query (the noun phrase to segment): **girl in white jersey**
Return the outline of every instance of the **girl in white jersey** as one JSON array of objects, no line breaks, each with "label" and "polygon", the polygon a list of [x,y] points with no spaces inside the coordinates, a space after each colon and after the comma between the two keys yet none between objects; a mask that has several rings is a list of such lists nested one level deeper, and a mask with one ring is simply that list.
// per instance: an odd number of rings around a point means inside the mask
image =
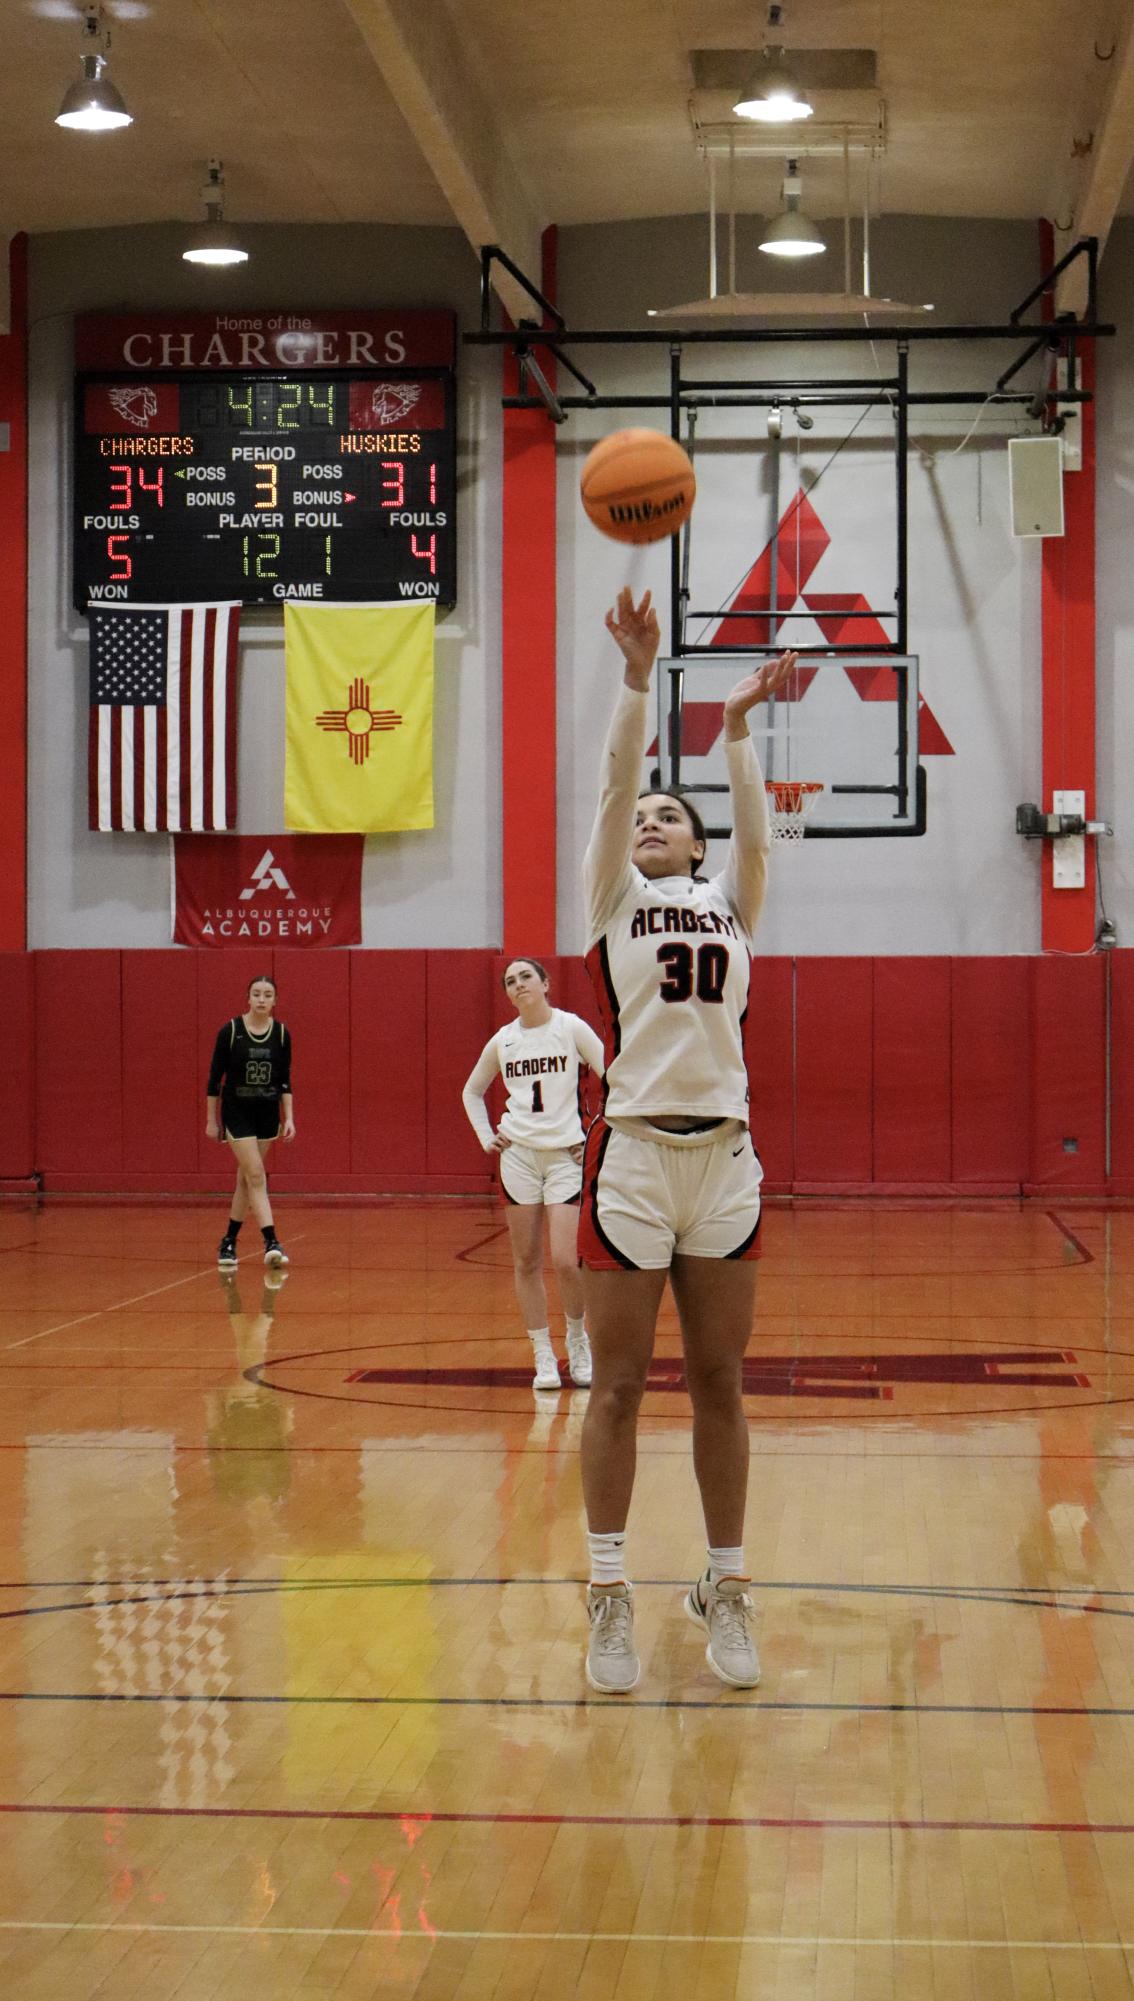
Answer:
[{"label": "girl in white jersey", "polygon": [[[591,1365],[576,1244],[583,1138],[579,1099],[581,1065],[602,1076],[602,1044],[582,1018],[549,1006],[549,978],[537,959],[516,959],[507,966],[502,982],[518,1016],[488,1041],[461,1094],[466,1112],[485,1150],[499,1153],[517,1296],[533,1349],[535,1391],[560,1389],[559,1367],[551,1341],[543,1267],[543,1217],[547,1215],[551,1251],[566,1319],[568,1364],[572,1381],[582,1388],[591,1384]],[[507,1089],[507,1106],[495,1133],[483,1099],[498,1073]]]},{"label": "girl in white jersey", "polygon": [[747,712],[784,686],[797,660],[790,652],[740,680],[724,702],[723,721],[734,829],[724,871],[706,882],[695,875],[707,845],[701,820],[679,796],[639,792],[646,742],[649,685],[661,635],[648,592],[637,606],[626,588],[605,621],[624,659],[624,681],[605,747],[597,818],[584,862],[589,968],[598,993],[606,1046],[606,1103],[587,1137],[579,1235],[588,1323],[594,1350],[594,1383],[582,1434],[582,1465],[590,1548],[588,1680],[603,1692],[627,1692],[640,1674],[623,1545],[635,1471],[637,1420],[667,1276],[678,1308],[693,1417],[693,1454],[707,1532],[709,1566],[685,1597],[685,1612],[708,1634],[707,1661],[720,1678],[737,1687],[759,1680],[742,1546],[748,1458],[740,1376],[753,1315],[761,1170],[748,1130],[748,1089],[742,1042],[752,936],[764,898],[770,834],[765,787],[747,723]]}]

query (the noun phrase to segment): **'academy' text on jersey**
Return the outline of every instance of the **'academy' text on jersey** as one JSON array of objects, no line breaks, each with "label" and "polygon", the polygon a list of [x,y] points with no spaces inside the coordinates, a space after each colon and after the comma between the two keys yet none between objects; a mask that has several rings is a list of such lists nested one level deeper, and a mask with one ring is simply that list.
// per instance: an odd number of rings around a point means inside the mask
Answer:
[{"label": "'academy' text on jersey", "polygon": [[713,910],[699,911],[667,905],[654,904],[635,910],[629,935],[634,938],[646,935],[699,932],[706,934],[726,935],[736,939],[739,935],[736,919],[730,915]]},{"label": "'academy' text on jersey", "polygon": [[566,1075],[568,1060],[567,1056],[552,1055],[515,1061],[507,1060],[502,1064],[502,1072],[506,1081],[515,1078],[562,1072]]},{"label": "'academy' text on jersey", "polygon": [[585,958],[601,1012],[605,1048],[608,1122],[674,1114],[748,1122],[748,1084],[743,1049],[743,1025],[748,999],[750,946],[718,878],[645,878],[631,865],[624,878],[624,888]]}]

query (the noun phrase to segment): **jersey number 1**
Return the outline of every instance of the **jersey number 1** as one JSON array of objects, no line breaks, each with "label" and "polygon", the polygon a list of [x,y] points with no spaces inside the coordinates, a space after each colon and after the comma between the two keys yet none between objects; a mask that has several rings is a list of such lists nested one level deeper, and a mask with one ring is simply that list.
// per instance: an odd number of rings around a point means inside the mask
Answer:
[{"label": "jersey number 1", "polygon": [[541,1083],[537,1080],[532,1084],[532,1104],[531,1109],[533,1114],[540,1113],[544,1111]]},{"label": "jersey number 1", "polygon": [[675,942],[658,947],[657,956],[659,962],[667,971],[660,988],[660,998],[666,1002],[682,1002],[690,1000],[694,993],[701,1002],[722,1004],[729,963],[727,949],[719,943],[702,944],[695,954],[688,944]]}]

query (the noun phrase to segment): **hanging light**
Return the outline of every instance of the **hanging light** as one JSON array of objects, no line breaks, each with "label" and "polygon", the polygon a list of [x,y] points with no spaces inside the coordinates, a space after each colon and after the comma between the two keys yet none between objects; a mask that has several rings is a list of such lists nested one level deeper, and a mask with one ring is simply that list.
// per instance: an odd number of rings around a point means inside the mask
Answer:
[{"label": "hanging light", "polygon": [[104,74],[108,59],[110,36],[104,26],[101,6],[90,6],[85,9],[82,36],[81,79],[68,88],[54,121],[67,130],[104,131],[128,126],[134,121],[120,93]]},{"label": "hanging light", "polygon": [[224,220],[224,179],[222,162],[215,157],[208,162],[208,178],[202,190],[207,219],[194,230],[182,255],[184,261],[210,266],[230,266],[248,261],[248,252],[240,243],[236,234]]},{"label": "hanging light", "polygon": [[799,87],[785,61],[783,49],[764,48],[757,73],[732,108],[736,115],[750,120],[772,124],[796,122],[811,117],[814,107]]},{"label": "hanging light", "polygon": [[783,258],[803,258],[823,253],[827,246],[819,229],[801,210],[802,182],[798,174],[796,161],[787,162],[787,173],[782,185],[784,207],[778,216],[764,228],[759,247],[762,252]]}]

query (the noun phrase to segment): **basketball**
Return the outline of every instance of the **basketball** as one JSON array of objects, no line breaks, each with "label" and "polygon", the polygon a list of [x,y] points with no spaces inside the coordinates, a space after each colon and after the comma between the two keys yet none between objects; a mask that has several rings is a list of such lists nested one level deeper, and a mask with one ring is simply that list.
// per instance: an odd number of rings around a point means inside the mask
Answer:
[{"label": "basketball", "polygon": [[624,544],[648,544],[675,534],[689,518],[695,498],[696,482],[690,459],[680,444],[663,433],[635,427],[611,434],[593,447],[584,464],[580,485],[582,502],[589,519],[605,535]]}]

